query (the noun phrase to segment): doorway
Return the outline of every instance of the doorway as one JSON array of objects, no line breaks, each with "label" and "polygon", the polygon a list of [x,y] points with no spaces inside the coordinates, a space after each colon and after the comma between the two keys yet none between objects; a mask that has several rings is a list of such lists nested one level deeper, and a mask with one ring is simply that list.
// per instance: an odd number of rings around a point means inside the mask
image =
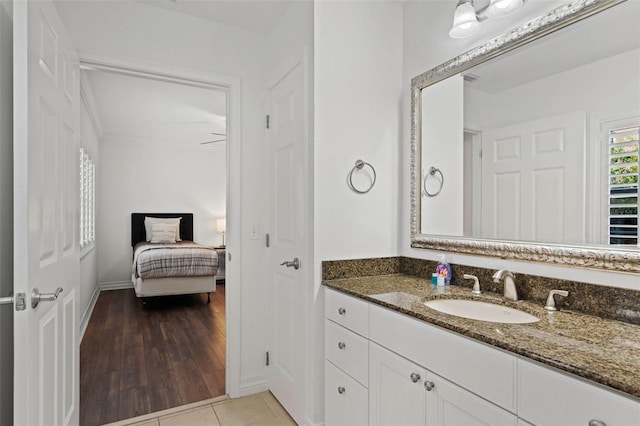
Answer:
[{"label": "doorway", "polygon": [[[218,281],[211,305],[206,303],[207,295],[197,295],[152,299],[143,310],[127,280],[131,266],[131,248],[122,251],[122,240],[128,238],[129,225],[120,223],[134,211],[189,211],[194,213],[194,240],[205,245],[221,246],[223,237],[216,227],[218,220],[225,217],[230,224],[234,222],[234,203],[240,200],[228,196],[235,182],[229,177],[234,166],[239,168],[237,138],[239,125],[230,117],[239,113],[236,103],[239,89],[234,79],[189,74],[178,75],[156,70],[142,70],[137,66],[81,60],[83,83],[88,85],[102,131],[98,163],[99,175],[97,215],[97,263],[101,275],[96,281],[113,291],[101,291],[93,315],[99,324],[95,327],[91,318],[81,345],[81,423],[86,424],[120,420],[233,392],[234,363],[226,364],[235,341],[226,337],[229,324],[226,320],[227,307],[235,300],[233,290],[227,292],[226,282],[236,282],[237,278],[232,265],[227,265],[224,280]],[[110,324],[109,333],[118,328],[117,335],[111,337],[113,352],[107,356],[97,346],[109,337],[103,329]],[[136,108],[144,110],[142,125],[119,120],[135,115]],[[227,251],[235,246],[235,234],[230,226],[225,236]],[[185,340],[189,329],[202,341]],[[168,101],[159,96],[163,86],[168,88]],[[171,102],[179,106],[172,115],[167,111]],[[160,119],[160,125],[149,124],[153,116]],[[157,374],[165,368],[172,368],[172,374]],[[201,383],[196,387],[193,378],[197,375]],[[178,121],[187,126],[179,129]]]}]

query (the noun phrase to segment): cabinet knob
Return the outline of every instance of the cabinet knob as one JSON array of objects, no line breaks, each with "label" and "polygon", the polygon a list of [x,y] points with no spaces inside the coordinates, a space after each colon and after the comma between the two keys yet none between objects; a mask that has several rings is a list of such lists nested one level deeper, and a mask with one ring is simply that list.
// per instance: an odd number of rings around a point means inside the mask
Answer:
[{"label": "cabinet knob", "polygon": [[417,383],[420,379],[421,378],[419,374],[415,373],[413,373],[410,375],[410,379],[411,379],[413,383]]},{"label": "cabinet knob", "polygon": [[346,312],[346,310],[342,307],[341,306],[338,310],[339,315],[344,315]]},{"label": "cabinet knob", "polygon": [[338,386],[338,393],[340,394],[344,394],[346,391],[345,387],[340,386],[339,388]]},{"label": "cabinet knob", "polygon": [[435,384],[433,382],[429,381],[425,381],[424,384],[425,388],[427,391],[431,391],[435,386]]},{"label": "cabinet knob", "polygon": [[345,349],[346,345],[344,342],[339,342],[338,344],[338,348],[342,350],[343,349]]},{"label": "cabinet knob", "polygon": [[590,420],[588,424],[588,426],[607,426],[605,422],[600,420]]}]

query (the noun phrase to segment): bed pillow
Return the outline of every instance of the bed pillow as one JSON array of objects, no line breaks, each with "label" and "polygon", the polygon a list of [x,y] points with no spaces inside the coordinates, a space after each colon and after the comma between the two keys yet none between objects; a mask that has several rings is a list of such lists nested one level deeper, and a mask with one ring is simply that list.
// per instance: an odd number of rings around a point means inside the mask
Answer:
[{"label": "bed pillow", "polygon": [[158,218],[146,216],[144,221],[146,237],[146,241],[151,241],[152,237],[152,223],[158,223],[173,224],[175,228],[175,241],[182,241],[180,237],[180,222],[183,217],[171,218]]},{"label": "bed pillow", "polygon": [[150,242],[153,243],[176,243],[175,234],[176,236],[175,225],[176,224],[170,223],[155,222],[151,224],[151,234],[152,234]]}]

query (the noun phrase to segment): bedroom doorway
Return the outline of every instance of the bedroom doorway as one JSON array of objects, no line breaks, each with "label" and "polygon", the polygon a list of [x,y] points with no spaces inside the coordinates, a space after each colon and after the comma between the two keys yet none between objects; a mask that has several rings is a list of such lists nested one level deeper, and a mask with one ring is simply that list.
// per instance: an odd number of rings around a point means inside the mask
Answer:
[{"label": "bedroom doorway", "polygon": [[227,253],[233,248],[235,237],[233,228],[219,230],[220,219],[233,223],[235,209],[228,195],[234,183],[229,176],[239,149],[230,143],[239,128],[229,117],[233,114],[232,101],[240,92],[234,79],[189,74],[178,76],[158,70],[143,71],[129,64],[99,63],[85,59],[81,61],[83,98],[83,144],[97,143],[97,249],[86,257],[95,256],[101,287],[101,291],[85,331],[80,350],[81,371],[80,408],[81,424],[101,424],[133,417],[230,393],[229,384],[234,374],[234,365],[226,364],[234,340],[228,337],[227,307],[234,296],[234,291],[227,292],[227,283],[236,279],[227,266],[224,277],[218,279],[209,305],[205,294],[150,298],[144,309],[130,285],[131,248],[123,249],[130,236],[129,214],[138,211],[188,211],[194,214],[193,240],[199,243],[220,248],[226,240]]}]

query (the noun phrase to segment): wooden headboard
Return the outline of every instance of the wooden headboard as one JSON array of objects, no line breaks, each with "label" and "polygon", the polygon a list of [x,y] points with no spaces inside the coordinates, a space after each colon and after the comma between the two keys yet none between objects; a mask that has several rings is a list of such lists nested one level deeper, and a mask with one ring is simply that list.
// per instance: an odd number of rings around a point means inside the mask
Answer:
[{"label": "wooden headboard", "polygon": [[145,217],[172,218],[182,217],[180,224],[180,238],[183,240],[193,241],[193,213],[131,213],[131,243],[133,248],[138,242],[145,241],[146,235],[144,223]]}]

